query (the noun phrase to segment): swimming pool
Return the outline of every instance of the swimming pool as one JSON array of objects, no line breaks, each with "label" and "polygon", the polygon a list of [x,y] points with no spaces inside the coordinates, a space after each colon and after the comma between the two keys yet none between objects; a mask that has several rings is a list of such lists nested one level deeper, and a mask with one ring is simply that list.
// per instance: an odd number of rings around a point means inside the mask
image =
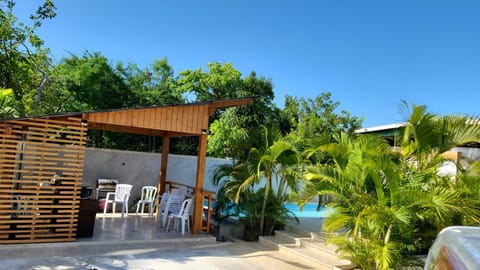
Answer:
[{"label": "swimming pool", "polygon": [[285,203],[284,206],[289,210],[295,214],[297,218],[310,217],[314,217],[323,218],[327,216],[328,214],[328,209],[322,206],[317,212],[317,204],[315,203],[307,203],[301,211],[300,208],[296,203]]},{"label": "swimming pool", "polygon": [[[301,211],[300,208],[297,203],[284,203],[284,207],[292,212],[298,218],[322,218],[327,217],[329,213],[329,209],[323,206],[318,211],[317,208],[317,204],[315,203],[307,203]],[[208,206],[208,202],[204,202],[204,208],[206,209]],[[240,215],[241,217],[245,216],[245,215],[241,213]]]}]

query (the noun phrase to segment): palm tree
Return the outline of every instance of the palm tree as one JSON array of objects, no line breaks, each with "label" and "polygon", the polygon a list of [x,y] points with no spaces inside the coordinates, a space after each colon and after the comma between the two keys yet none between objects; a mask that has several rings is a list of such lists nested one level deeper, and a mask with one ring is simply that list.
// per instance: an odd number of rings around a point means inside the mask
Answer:
[{"label": "palm tree", "polygon": [[[287,140],[282,138],[277,130],[264,128],[264,149],[252,148],[246,160],[238,163],[233,166],[219,168],[216,179],[226,179],[223,185],[226,194],[238,204],[243,193],[247,192],[256,193],[256,186],[261,185],[264,192],[260,214],[260,222],[259,226],[261,235],[270,234],[274,228],[266,228],[265,223],[266,210],[272,192],[282,205],[287,200],[288,191],[292,189],[295,190],[298,180],[295,176],[297,165],[299,160],[297,152],[294,145]],[[273,191],[273,187],[276,187],[276,192]]]},{"label": "palm tree", "polygon": [[455,147],[474,142],[480,143],[480,119],[473,117],[454,115],[438,116],[428,112],[425,105],[418,106],[414,104],[410,107],[404,102],[404,106],[406,110],[410,111],[403,136],[402,143],[402,155],[414,158],[418,163],[418,168],[422,169],[423,165],[428,166],[425,162],[438,161],[437,157]]},{"label": "palm tree", "polygon": [[397,253],[401,244],[391,237],[394,233],[398,234],[408,231],[408,226],[412,217],[398,198],[400,194],[399,172],[391,169],[395,167],[396,155],[389,148],[388,144],[379,138],[368,136],[362,136],[357,139],[351,139],[346,133],[339,136],[335,136],[336,142],[318,147],[331,157],[331,164],[317,164],[308,168],[305,177],[308,181],[317,182],[318,186],[322,188],[318,193],[330,195],[333,199],[328,205],[333,210],[332,215],[326,218],[323,229],[329,233],[335,233],[339,236],[332,236],[331,241],[337,245],[344,256],[365,269],[370,269],[375,265],[384,270],[400,261]]},{"label": "palm tree", "polygon": [[427,112],[424,106],[414,106],[406,127],[401,152],[391,151],[388,145],[380,139],[364,135],[354,139],[344,134],[335,137],[336,142],[319,146],[313,151],[309,151],[308,155],[319,151],[328,156],[323,163],[316,163],[308,167],[304,176],[308,184],[315,186],[319,194],[329,194],[333,200],[328,204],[335,212],[324,221],[324,231],[337,234],[330,239],[336,244],[346,257],[366,269],[387,269],[403,264],[407,255],[429,247],[437,232],[445,226],[454,225],[480,225],[478,184],[470,178],[457,176],[456,180],[438,175],[438,167],[445,160],[441,154],[454,146],[468,142],[479,142],[480,130],[478,119],[457,116],[439,117]]},{"label": "palm tree", "polygon": [[262,234],[265,234],[264,229],[265,211],[272,187],[272,183],[275,182],[278,184],[277,194],[277,198],[282,198],[286,193],[287,183],[291,187],[293,187],[295,178],[286,173],[289,167],[298,164],[298,156],[293,145],[286,141],[278,140],[266,150],[264,154],[260,158],[257,167],[257,178],[265,180],[265,186],[264,197],[261,214],[260,227]]}]

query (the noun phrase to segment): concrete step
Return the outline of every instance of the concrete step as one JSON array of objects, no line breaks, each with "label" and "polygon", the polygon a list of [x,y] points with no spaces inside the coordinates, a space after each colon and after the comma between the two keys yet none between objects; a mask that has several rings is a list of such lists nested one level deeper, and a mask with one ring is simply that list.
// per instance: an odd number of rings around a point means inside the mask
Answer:
[{"label": "concrete step", "polygon": [[325,242],[316,240],[302,240],[300,245],[304,250],[306,253],[311,254],[322,254],[326,256],[324,257],[328,257],[333,259],[332,264],[337,265],[352,265],[351,261],[344,259],[339,258],[339,255],[336,253],[337,247],[331,244],[326,244]]},{"label": "concrete step", "polygon": [[324,242],[324,241],[313,239],[302,239],[300,245],[305,248],[315,250],[321,250],[321,251],[329,254],[334,256],[338,256],[336,252],[337,248],[335,245],[329,244]]},{"label": "concrete step", "polygon": [[314,258],[308,254],[305,254],[303,249],[300,246],[288,244],[286,245],[281,245],[279,246],[279,250],[280,254],[284,254],[281,256],[288,256],[297,258],[294,260],[301,262],[307,262],[310,264],[314,264],[316,265],[315,269],[324,270],[332,270],[332,266],[325,262]]},{"label": "concrete step", "polygon": [[274,233],[276,238],[284,239],[285,241],[289,241],[294,243],[298,245],[300,245],[300,241],[304,239],[307,240],[312,240],[314,239],[310,236],[312,235],[300,233],[289,231],[276,230]]},{"label": "concrete step", "polygon": [[338,257],[329,254],[316,251],[299,246],[288,245],[281,245],[278,251],[289,254],[294,254],[298,256],[322,266],[322,269],[333,269],[333,267],[342,267],[347,264],[345,264],[339,261]]},{"label": "concrete step", "polygon": [[276,250],[278,251],[280,246],[282,245],[286,245],[291,244],[295,245],[296,244],[289,241],[285,241],[285,240],[275,236],[260,236],[259,239],[259,244],[263,245],[264,246],[270,250]]},{"label": "concrete step", "polygon": [[312,262],[318,265],[319,269],[353,269],[354,265],[348,260],[340,259],[336,252],[336,247],[333,245],[324,243],[324,237],[303,231],[299,230],[289,230],[275,231],[275,236],[264,236],[259,238],[259,243],[272,250],[277,250],[282,253],[292,255],[302,259],[302,260]]},{"label": "concrete step", "polygon": [[294,232],[280,231],[276,230],[274,236],[260,236],[259,239],[259,243],[272,250],[278,250],[280,245],[295,245],[299,246],[300,244],[300,239],[305,238],[311,239],[307,235]]}]

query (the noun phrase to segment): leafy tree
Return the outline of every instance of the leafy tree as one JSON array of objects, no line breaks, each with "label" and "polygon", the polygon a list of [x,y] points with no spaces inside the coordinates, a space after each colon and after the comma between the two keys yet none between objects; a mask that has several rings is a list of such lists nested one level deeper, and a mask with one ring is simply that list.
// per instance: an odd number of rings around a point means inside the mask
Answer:
[{"label": "leafy tree", "polygon": [[244,97],[239,95],[241,83],[241,73],[237,70],[229,63],[223,65],[219,63],[207,63],[208,70],[206,71],[200,68],[193,70],[188,69],[179,73],[179,76],[177,81],[178,85],[178,91],[186,95],[190,99],[200,102],[239,97]]},{"label": "leafy tree", "polygon": [[117,70],[119,70],[128,86],[134,94],[135,98],[131,99],[132,105],[137,106],[149,106],[173,104],[180,104],[185,102],[180,93],[181,92],[176,91],[176,81],[173,69],[168,63],[166,58],[159,60],[155,60],[152,65],[142,70],[138,68],[135,64],[129,64],[124,68],[121,64],[117,65]]},{"label": "leafy tree", "polygon": [[0,118],[3,119],[10,118],[14,118],[19,116],[18,112],[16,109],[16,102],[14,98],[13,91],[12,89],[0,89]]},{"label": "leafy tree", "polygon": [[16,110],[20,116],[34,113],[41,98],[45,85],[50,80],[49,71],[51,62],[48,56],[48,49],[43,47],[44,41],[35,33],[45,19],[51,19],[56,16],[54,3],[50,0],[46,0],[30,18],[32,21],[32,26],[18,21],[14,14],[14,10],[15,2],[11,0],[0,0],[0,89],[12,89],[14,94]]},{"label": "leafy tree", "polygon": [[306,98],[299,98],[286,96],[285,101],[285,108],[284,110],[292,125],[292,133],[301,138],[309,140],[326,135],[331,136],[336,133],[345,132],[351,134],[361,126],[362,119],[350,115],[350,113],[344,110],[338,113],[336,111],[340,103],[331,99],[331,93],[327,92],[322,93],[314,99]]},{"label": "leafy tree", "polygon": [[271,81],[261,77],[257,77],[256,73],[252,72],[245,77],[229,63],[224,64],[218,63],[208,63],[206,72],[200,68],[196,70],[187,70],[180,72],[176,83],[178,91],[182,93],[187,99],[199,102],[226,99],[249,97],[255,97],[254,103],[250,105],[231,108],[224,110],[218,110],[212,118],[211,133],[209,137],[208,154],[217,157],[231,157],[235,160],[243,160],[247,158],[249,149],[260,146],[256,136],[262,132],[262,126],[272,126],[272,123],[278,123],[280,118],[279,110],[273,104],[274,93]]},{"label": "leafy tree", "polygon": [[238,153],[244,151],[245,143],[248,139],[248,129],[243,127],[239,126],[238,119],[235,115],[235,111],[231,109],[224,111],[221,117],[210,125],[210,129],[211,135],[209,135],[208,141],[207,154],[211,156],[224,157],[239,157]]},{"label": "leafy tree", "polygon": [[[50,86],[42,98],[41,109],[43,113],[53,113],[79,111],[86,111],[132,107],[138,105],[139,98],[136,95],[125,81],[120,64],[115,67],[109,62],[109,60],[98,52],[93,53],[85,52],[81,57],[74,55],[62,59],[59,64],[55,66],[51,73],[52,80]],[[138,136],[111,132],[91,130],[88,136],[88,146],[118,149],[137,150],[144,150],[143,146],[147,145],[151,147],[152,141],[146,136]]]},{"label": "leafy tree", "polygon": [[81,57],[72,54],[69,58],[64,58],[55,68],[55,72],[58,77],[57,79],[61,82],[61,87],[66,90],[71,94],[84,110],[112,109],[126,107],[130,104],[130,100],[133,96],[130,90],[118,70],[114,69],[107,59],[98,52],[92,53],[87,52]]},{"label": "leafy tree", "polygon": [[[180,92],[176,91],[176,80],[173,69],[168,63],[167,59],[156,60],[149,66],[143,69],[138,68],[136,64],[129,64],[125,67],[118,63],[117,68],[132,94],[129,100],[129,107],[139,106],[143,107],[150,106],[181,104],[185,102]],[[144,136],[122,135],[123,140],[128,139],[128,144],[121,143],[119,147],[126,147],[132,150],[153,152],[161,150],[161,145],[160,139],[154,136]],[[170,148],[171,153],[196,155],[198,151],[198,140],[194,137],[176,137],[171,139]]]}]

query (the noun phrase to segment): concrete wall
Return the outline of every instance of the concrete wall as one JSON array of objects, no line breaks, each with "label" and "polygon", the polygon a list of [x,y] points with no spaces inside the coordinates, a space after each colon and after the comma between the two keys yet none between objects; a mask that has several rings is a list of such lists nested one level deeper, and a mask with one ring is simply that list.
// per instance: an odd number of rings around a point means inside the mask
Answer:
[{"label": "concrete wall", "polygon": [[[85,154],[83,182],[83,186],[89,186],[96,187],[97,179],[101,178],[116,179],[121,183],[129,184],[133,185],[130,202],[139,197],[141,187],[147,185],[157,186],[159,178],[161,154],[129,151],[124,151],[94,148],[87,148]],[[195,186],[197,162],[197,156],[186,156],[169,154],[167,173],[167,181],[169,180],[191,186]],[[216,189],[212,184],[213,173],[216,167],[221,164],[231,163],[231,161],[225,159],[207,158],[206,165],[204,189],[209,190],[216,191]]]},{"label": "concrete wall", "polygon": [[461,153],[461,158],[471,162],[471,161],[480,160],[480,148],[466,147],[455,147],[457,148],[453,148],[452,151],[457,151]]}]

